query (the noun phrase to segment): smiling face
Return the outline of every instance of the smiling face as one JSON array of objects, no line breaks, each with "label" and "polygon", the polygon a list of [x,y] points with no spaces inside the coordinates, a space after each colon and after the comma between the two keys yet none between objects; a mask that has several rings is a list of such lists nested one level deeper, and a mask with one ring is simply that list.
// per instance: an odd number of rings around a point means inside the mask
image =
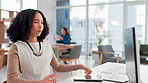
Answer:
[{"label": "smiling face", "polygon": [[41,14],[37,12],[35,15],[32,23],[32,27],[30,33],[30,37],[35,37],[40,36],[42,32],[44,27],[43,22],[43,18]]}]

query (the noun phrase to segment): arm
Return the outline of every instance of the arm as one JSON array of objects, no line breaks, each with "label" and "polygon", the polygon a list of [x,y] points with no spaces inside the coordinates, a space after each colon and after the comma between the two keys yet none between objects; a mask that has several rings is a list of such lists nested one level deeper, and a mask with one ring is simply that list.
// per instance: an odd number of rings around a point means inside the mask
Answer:
[{"label": "arm", "polygon": [[63,37],[60,36],[54,39],[59,39],[61,40],[56,40],[56,43],[64,43],[62,42],[63,38]]},{"label": "arm", "polygon": [[70,36],[69,35],[65,35],[64,37],[63,35],[63,40],[60,40],[65,44],[70,44]]},{"label": "arm", "polygon": [[60,64],[54,54],[53,55],[52,60],[50,65],[52,66],[55,71],[60,72],[67,72],[76,70],[81,69],[85,70],[85,73],[89,74],[93,71],[89,70],[91,69],[81,64],[73,65],[68,65]]},{"label": "arm", "polygon": [[70,44],[70,36],[68,35],[63,36],[63,34],[60,38],[59,36],[58,39],[61,39],[56,41],[57,43]]},{"label": "arm", "polygon": [[18,53],[16,45],[12,44],[14,45],[11,45],[8,56],[7,61],[7,83],[40,83],[40,80],[32,81],[34,80],[26,80],[19,77],[18,74],[20,69],[19,66],[19,62]]}]

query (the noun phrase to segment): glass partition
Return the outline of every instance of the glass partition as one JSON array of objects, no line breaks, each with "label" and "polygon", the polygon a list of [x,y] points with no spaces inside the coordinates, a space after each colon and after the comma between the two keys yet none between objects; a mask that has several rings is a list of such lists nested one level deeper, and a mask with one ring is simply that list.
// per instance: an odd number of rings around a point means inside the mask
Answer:
[{"label": "glass partition", "polygon": [[57,4],[55,5],[60,6],[75,6],[82,5],[86,5],[86,0],[57,0]]},{"label": "glass partition", "polygon": [[96,4],[105,3],[118,2],[123,2],[125,0],[89,0],[89,4]]},{"label": "glass partition", "polygon": [[81,44],[82,46],[82,51],[86,50],[85,49],[85,42],[86,38],[85,40],[86,36],[85,37],[86,33],[86,7],[76,7],[72,8],[58,9],[57,10],[57,28],[56,30],[58,35],[62,34],[61,33],[61,31],[60,31],[62,27],[65,27],[70,31],[71,39],[72,42],[76,42],[77,44]]},{"label": "glass partition", "polygon": [[138,40],[139,44],[144,44],[145,43],[144,39],[145,41],[145,26],[146,28],[145,24],[146,12],[146,5],[144,4],[139,5],[141,4],[137,5],[128,5],[127,8],[127,28],[131,27],[135,27]]},{"label": "glass partition", "polygon": [[37,9],[37,0],[23,0],[23,9],[28,9],[29,8],[33,9]]},{"label": "glass partition", "polygon": [[[115,50],[120,51],[124,50],[122,49],[123,37],[123,26],[122,28],[123,24],[123,4],[116,4],[112,5],[102,5],[90,6],[89,9],[89,38],[90,50],[91,48],[93,49],[97,49],[97,46],[100,45],[112,45],[114,49]],[[116,12],[117,10],[118,12],[118,13]]]},{"label": "glass partition", "polygon": [[81,44],[82,46],[82,52],[86,52],[86,47],[85,49],[86,44],[85,46],[86,42],[85,44],[86,38],[86,7],[74,7],[76,8],[71,8],[70,13],[70,32],[72,40],[70,41],[73,41],[77,43],[77,44]]},{"label": "glass partition", "polygon": [[1,0],[0,6],[1,4],[1,9],[10,10],[16,11],[20,10],[20,0]]}]

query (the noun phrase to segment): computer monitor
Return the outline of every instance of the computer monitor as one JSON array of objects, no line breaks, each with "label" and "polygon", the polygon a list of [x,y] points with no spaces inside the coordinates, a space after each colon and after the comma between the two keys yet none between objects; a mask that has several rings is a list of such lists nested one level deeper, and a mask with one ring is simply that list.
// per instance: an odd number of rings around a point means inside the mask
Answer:
[{"label": "computer monitor", "polygon": [[124,32],[124,37],[125,51],[125,58],[126,66],[126,70],[130,83],[141,83],[140,76],[140,62],[139,53],[136,37],[135,28],[133,27],[131,28],[125,29]]}]

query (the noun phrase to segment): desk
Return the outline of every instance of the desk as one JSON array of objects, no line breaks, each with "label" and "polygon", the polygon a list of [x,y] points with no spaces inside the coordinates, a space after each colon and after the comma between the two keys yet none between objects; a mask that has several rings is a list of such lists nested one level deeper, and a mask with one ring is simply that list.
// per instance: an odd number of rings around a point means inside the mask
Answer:
[{"label": "desk", "polygon": [[[97,74],[102,75],[103,78],[105,78],[114,73],[118,73],[122,75],[122,77],[119,77],[123,79],[124,77],[124,79],[128,79],[127,75],[126,74],[126,68],[125,64],[119,63],[112,63],[108,62],[108,63],[103,64],[94,68],[92,68],[93,72],[92,74]],[[146,65],[142,65],[140,66],[141,70],[140,73],[141,71],[141,77],[142,83],[148,83],[148,70],[147,72],[148,68],[148,64],[146,67]],[[71,77],[61,81],[56,82],[59,83],[115,83],[113,82],[106,81],[100,82],[80,82],[76,81],[78,82],[73,81],[74,76],[72,77]]]},{"label": "desk", "polygon": [[62,44],[63,45],[59,44],[61,45],[57,44],[55,45],[51,45],[54,47],[58,47],[59,48],[59,52],[60,51],[68,49],[74,48],[75,45],[71,44],[70,45],[66,45]]},{"label": "desk", "polygon": [[3,61],[5,54],[5,52],[8,52],[8,50],[0,49],[0,69],[2,66]]}]

